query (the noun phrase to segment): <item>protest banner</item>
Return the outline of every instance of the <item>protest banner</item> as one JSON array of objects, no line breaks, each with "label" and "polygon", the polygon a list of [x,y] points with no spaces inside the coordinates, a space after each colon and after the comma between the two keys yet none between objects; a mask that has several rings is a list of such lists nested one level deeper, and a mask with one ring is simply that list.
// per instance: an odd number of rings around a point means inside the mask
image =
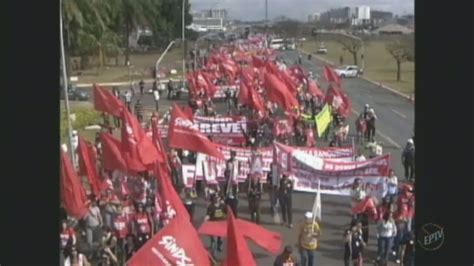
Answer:
[{"label": "protest banner", "polygon": [[[211,135],[213,142],[225,145],[232,145],[239,146],[246,141],[244,134],[247,130],[247,121],[246,117],[242,116],[208,117],[194,116],[194,121],[198,126],[200,132],[206,135]],[[159,124],[161,138],[168,138],[168,124]],[[152,136],[151,129],[147,129],[147,134],[150,138]]]},{"label": "protest banner", "polygon": [[322,194],[344,195],[349,197],[351,188],[356,178],[361,178],[367,189],[368,193],[378,197],[383,188],[384,177],[387,177],[390,167],[390,155],[385,155],[361,162],[337,162],[330,159],[319,158],[300,151],[296,151],[290,155],[289,163],[291,164],[291,175],[294,180],[294,189],[298,191],[312,192],[316,192],[318,187],[318,180],[320,180]]},{"label": "protest banner", "polygon": [[223,99],[225,98],[225,94],[226,90],[230,90],[233,95],[236,95],[234,94],[238,93],[238,86],[236,85],[225,85],[221,86],[216,86],[217,90],[214,95],[213,99]]}]

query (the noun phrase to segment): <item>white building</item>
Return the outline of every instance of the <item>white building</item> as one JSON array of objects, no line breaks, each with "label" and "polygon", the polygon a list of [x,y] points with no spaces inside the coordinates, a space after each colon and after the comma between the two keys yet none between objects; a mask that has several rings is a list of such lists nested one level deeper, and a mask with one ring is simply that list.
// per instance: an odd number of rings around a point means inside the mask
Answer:
[{"label": "white building", "polygon": [[354,8],[351,13],[351,25],[356,26],[362,25],[366,25],[370,24],[371,14],[370,7],[368,6],[360,6],[355,8]]},{"label": "white building", "polygon": [[201,29],[197,31],[226,31],[226,27],[224,25],[224,20],[221,18],[193,18],[193,21],[189,28],[194,28]]},{"label": "white building", "polygon": [[314,14],[310,14],[308,17],[308,22],[318,22],[320,20],[321,16],[321,14],[319,13],[312,13]]}]

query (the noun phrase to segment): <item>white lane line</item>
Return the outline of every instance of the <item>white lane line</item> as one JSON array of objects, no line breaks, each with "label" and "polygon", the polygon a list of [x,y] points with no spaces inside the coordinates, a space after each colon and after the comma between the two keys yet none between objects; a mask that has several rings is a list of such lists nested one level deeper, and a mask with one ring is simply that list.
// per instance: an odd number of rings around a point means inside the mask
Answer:
[{"label": "white lane line", "polygon": [[392,109],[391,109],[394,113],[405,119],[407,119],[407,116],[404,114],[396,110]]},{"label": "white lane line", "polygon": [[[383,138],[388,142],[394,146],[395,148],[400,149],[402,148],[399,144],[389,137],[383,133],[379,130],[376,130],[376,134],[380,135]],[[352,112],[358,116],[360,115],[360,113],[353,109],[351,109]]]}]

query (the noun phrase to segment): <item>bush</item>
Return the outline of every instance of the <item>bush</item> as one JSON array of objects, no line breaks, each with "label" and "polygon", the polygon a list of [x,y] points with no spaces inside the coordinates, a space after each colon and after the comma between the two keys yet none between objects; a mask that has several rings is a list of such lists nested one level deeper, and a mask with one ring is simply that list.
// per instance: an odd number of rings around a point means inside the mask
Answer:
[{"label": "bush", "polygon": [[[76,114],[76,120],[72,122],[72,128],[76,130],[81,131],[87,126],[99,124],[102,122],[102,117],[101,113],[96,111],[92,109],[81,107],[83,108],[71,108],[71,114]],[[67,121],[66,116],[67,118],[66,110],[61,110],[60,121],[60,135],[61,143],[64,143],[68,136],[67,126]]]}]

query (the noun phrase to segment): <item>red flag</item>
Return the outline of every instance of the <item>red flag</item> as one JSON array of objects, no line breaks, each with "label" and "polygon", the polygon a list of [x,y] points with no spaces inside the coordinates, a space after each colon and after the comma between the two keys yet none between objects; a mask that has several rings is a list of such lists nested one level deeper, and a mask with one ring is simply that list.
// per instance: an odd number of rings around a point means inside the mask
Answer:
[{"label": "red flag", "polygon": [[80,175],[87,175],[88,179],[91,189],[94,195],[98,196],[100,193],[100,185],[99,178],[97,170],[96,161],[94,160],[93,149],[92,145],[88,144],[82,137],[79,137],[78,154],[79,159]]},{"label": "red flag", "polygon": [[257,68],[260,68],[265,66],[265,62],[261,59],[257,57],[254,55],[252,55],[252,65]]},{"label": "red flag", "polygon": [[170,123],[168,136],[169,138],[169,146],[171,147],[184,149],[196,152],[201,152],[220,159],[224,159],[224,156],[221,151],[218,150],[217,145],[213,143],[205,136],[200,132],[198,126],[187,116],[184,113],[177,105],[173,105],[173,108],[171,116],[171,123]]},{"label": "red flag", "polygon": [[329,83],[334,82],[337,84],[340,84],[341,81],[339,77],[334,71],[333,69],[326,65],[324,67],[324,76],[325,78]]},{"label": "red flag", "polygon": [[128,169],[137,170],[143,168],[143,166],[150,165],[156,162],[156,161],[163,162],[156,147],[154,146],[152,141],[146,134],[136,117],[131,114],[128,110],[124,109],[122,118],[123,122],[122,131],[122,151],[127,159]]},{"label": "red flag", "polygon": [[217,91],[217,89],[213,82],[213,75],[209,73],[203,72],[202,73],[202,74],[206,82],[207,86],[207,90],[208,96],[212,99]]},{"label": "red flag", "polygon": [[67,154],[64,150],[61,150],[61,194],[62,204],[66,210],[68,214],[79,220],[83,218],[88,213],[87,200],[85,192],[81,182],[73,167],[72,163]]},{"label": "red flag", "polygon": [[168,160],[166,150],[164,145],[162,141],[160,130],[158,123],[158,117],[152,117],[151,121],[152,133],[152,140],[159,153],[160,157],[160,161],[164,162],[168,165]]},{"label": "red flag", "polygon": [[238,224],[237,224],[231,209],[228,206],[227,233],[227,257],[224,263],[225,266],[250,266],[257,265],[243,235],[238,227]]},{"label": "red flag", "polygon": [[238,99],[240,103],[245,105],[249,105],[249,89],[247,83],[243,80],[241,81],[239,92]]},{"label": "red flag", "polygon": [[325,102],[331,105],[332,105],[333,109],[338,111],[341,116],[347,117],[349,116],[351,112],[352,106],[351,102],[347,94],[339,88],[333,85],[330,85],[326,93]]},{"label": "red flag", "polygon": [[180,197],[171,182],[170,176],[163,171],[160,164],[156,163],[155,166],[155,175],[157,178],[160,185],[161,183],[160,190],[160,195],[162,200],[162,204],[161,209],[167,214],[167,218],[170,219],[177,217],[177,219],[183,219],[189,221],[190,219],[189,215]]},{"label": "red flag", "polygon": [[139,266],[152,265],[156,266],[183,265],[212,266],[208,253],[195,229],[189,220],[179,219],[174,219],[173,221],[162,229],[142,246],[126,264],[130,266]]},{"label": "red flag", "polygon": [[297,93],[298,85],[292,78],[288,72],[286,71],[280,71],[280,76],[282,81],[286,84],[288,89],[292,94],[296,94]]},{"label": "red flag", "polygon": [[282,106],[286,111],[291,112],[294,108],[298,106],[298,102],[293,94],[290,92],[285,84],[273,74],[269,73],[264,73],[265,87],[266,85],[268,99],[272,100]]},{"label": "red flag", "polygon": [[[250,239],[251,240],[264,249],[274,254],[278,254],[280,251],[282,245],[282,241],[280,233],[270,231],[263,227],[254,223],[239,219],[235,219],[237,226],[241,231],[246,239]],[[201,234],[222,237],[227,237],[227,221],[207,221],[201,225],[198,231]]]},{"label": "red flag", "polygon": [[98,85],[94,84],[94,90],[93,94],[94,100],[94,108],[99,111],[103,112],[119,117],[121,116],[121,113],[124,106],[123,102],[121,101],[114,95],[110,91],[103,88]]},{"label": "red flag", "polygon": [[357,204],[353,209],[352,207],[352,213],[355,214],[363,213],[368,212],[370,215],[372,219],[376,220],[377,216],[377,210],[376,205],[372,197],[369,196]]},{"label": "red flag", "polygon": [[323,97],[324,95],[324,94],[321,90],[317,85],[315,81],[313,80],[308,80],[308,92],[313,96],[319,97]]},{"label": "red flag", "polygon": [[104,169],[110,171],[119,170],[125,173],[127,172],[127,163],[121,151],[121,142],[110,134],[103,131],[100,136],[102,147],[102,164]]},{"label": "red flag", "polygon": [[265,113],[265,109],[264,102],[260,94],[256,91],[255,87],[250,87],[248,90],[250,106],[255,110]]}]

